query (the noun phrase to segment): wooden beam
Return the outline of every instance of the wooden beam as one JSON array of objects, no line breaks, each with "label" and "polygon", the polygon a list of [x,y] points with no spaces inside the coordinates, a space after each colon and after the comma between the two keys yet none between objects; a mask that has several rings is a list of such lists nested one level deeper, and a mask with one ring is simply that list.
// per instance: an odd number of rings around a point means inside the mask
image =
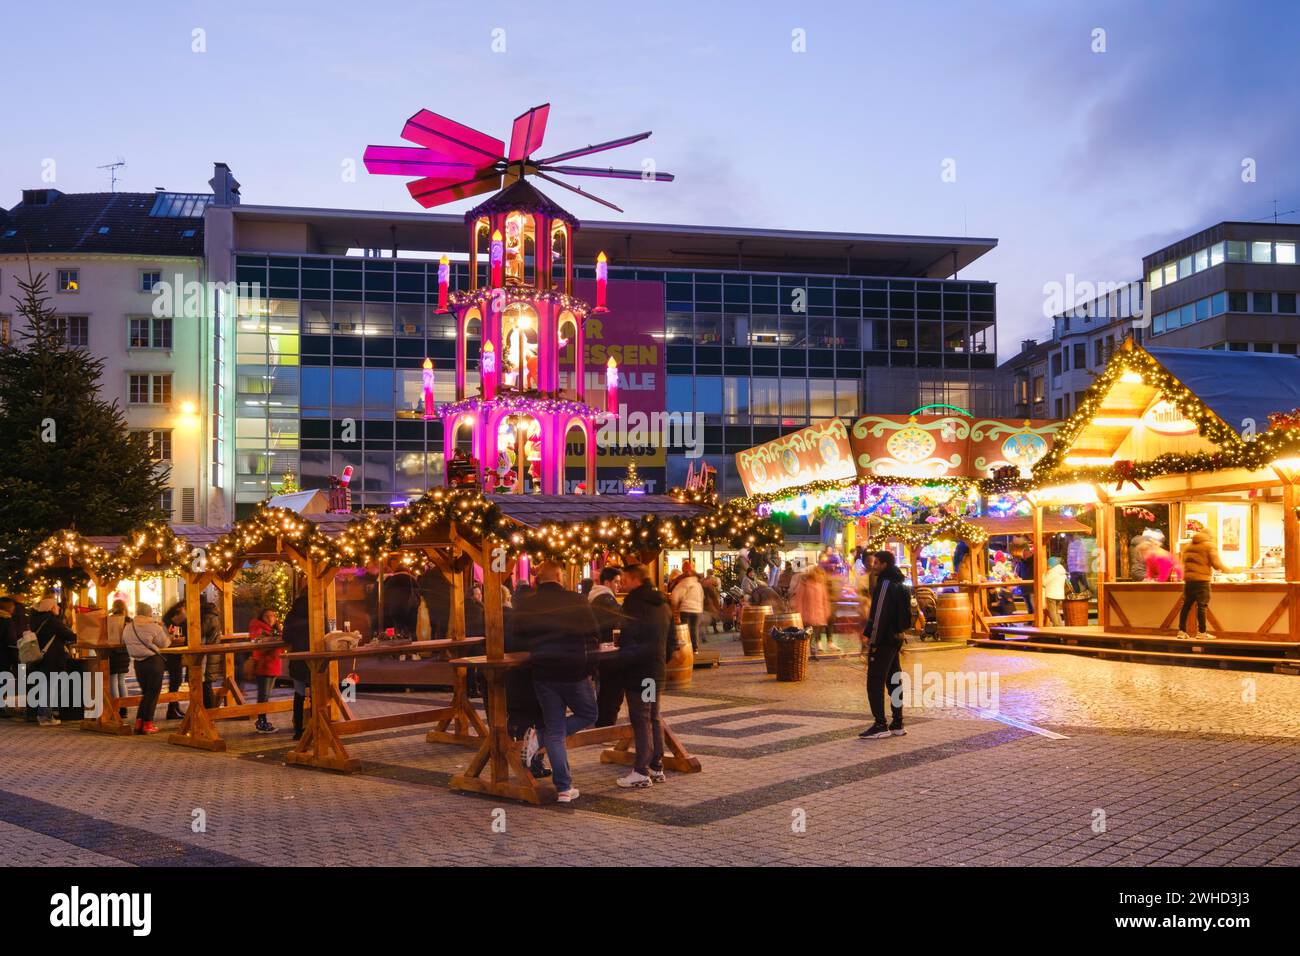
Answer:
[{"label": "wooden beam", "polygon": [[1045,543],[1043,539],[1043,506],[1035,504],[1033,510],[1032,553],[1034,576],[1031,589],[1034,600],[1034,622],[1036,627],[1042,627],[1044,618],[1043,587],[1046,565]]}]

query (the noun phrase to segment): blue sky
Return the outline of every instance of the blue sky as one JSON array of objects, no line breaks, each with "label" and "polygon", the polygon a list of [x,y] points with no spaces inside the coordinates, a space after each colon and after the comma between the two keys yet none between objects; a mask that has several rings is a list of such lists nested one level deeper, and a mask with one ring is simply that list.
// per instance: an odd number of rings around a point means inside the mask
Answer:
[{"label": "blue sky", "polygon": [[[1043,283],[1136,279],[1142,253],[1222,219],[1256,219],[1300,207],[1300,122],[1295,65],[1300,47],[1300,5],[1293,0],[1214,2],[838,2],[437,3],[279,2],[6,3],[0,13],[6,80],[3,140],[0,144],[0,205],[14,205],[21,187],[40,185],[43,161],[55,160],[56,186],[66,191],[105,190],[108,174],[96,167],[122,156],[121,190],[205,190],[214,159],[230,163],[249,203],[416,210],[398,178],[341,175],[368,143],[395,144],[404,119],[423,106],[504,138],[516,114],[542,101],[553,103],[546,144],[554,150],[653,129],[651,141],[603,156],[635,169],[645,156],[679,177],[674,184],[596,183],[597,191],[625,208],[627,219],[768,227],[997,237],[1001,245],[965,274],[999,282],[999,352],[1007,357],[1022,337],[1045,332]],[[610,211],[550,187],[579,217],[610,218]],[[1256,182],[1242,182],[1244,159],[1255,160]],[[795,29],[804,30],[806,53],[791,50]],[[1092,52],[1095,29],[1105,30],[1105,53]],[[195,29],[204,31],[207,52],[193,53]],[[956,182],[941,178],[946,159],[955,161]],[[491,49],[496,29],[504,30],[505,52]]]}]

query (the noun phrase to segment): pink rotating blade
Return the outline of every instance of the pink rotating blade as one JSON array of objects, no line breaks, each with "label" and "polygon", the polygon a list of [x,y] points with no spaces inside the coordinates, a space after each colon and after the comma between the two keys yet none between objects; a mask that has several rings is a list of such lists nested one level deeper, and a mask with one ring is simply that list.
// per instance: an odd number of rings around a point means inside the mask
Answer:
[{"label": "pink rotating blade", "polygon": [[504,143],[485,134],[426,110],[421,110],[408,120],[401,135],[403,139],[428,148],[436,155],[430,159],[454,162],[468,162],[480,169],[504,159]]},{"label": "pink rotating blade", "polygon": [[513,163],[522,160],[539,148],[543,140],[549,115],[550,104],[544,104],[526,111],[513,121],[508,161]]},{"label": "pink rotating blade", "polygon": [[406,185],[410,194],[421,206],[428,208],[472,196],[499,189],[500,175],[495,170],[475,178],[449,185],[443,180],[425,178],[413,181]]},{"label": "pink rotating blade", "polygon": [[440,177],[455,182],[473,177],[479,169],[474,164],[439,161],[427,148],[382,146],[367,146],[363,158],[365,168],[372,174]]}]

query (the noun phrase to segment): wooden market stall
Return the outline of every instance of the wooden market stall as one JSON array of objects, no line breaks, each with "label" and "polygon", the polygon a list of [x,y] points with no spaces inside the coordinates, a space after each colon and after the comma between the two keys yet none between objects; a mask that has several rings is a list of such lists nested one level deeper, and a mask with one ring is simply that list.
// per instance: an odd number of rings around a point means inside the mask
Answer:
[{"label": "wooden market stall", "polygon": [[[1055,448],[1034,468],[1034,518],[1038,529],[1052,506],[1090,502],[1097,504],[1097,539],[1101,553],[1098,593],[1099,625],[1085,630],[1044,628],[1039,613],[1032,628],[1014,628],[1021,638],[1087,637],[1091,643],[1146,647],[1168,655],[1300,657],[1300,429],[1300,358],[1284,355],[1173,349],[1143,349],[1129,342],[1113,356],[1073,416],[1061,427]],[[1199,530],[1208,534],[1230,572],[1215,575],[1208,625],[1215,642],[1175,640],[1184,589],[1179,582],[1119,580],[1120,553],[1133,543],[1119,538],[1121,512],[1144,504],[1168,507],[1167,547],[1177,556]],[[1035,577],[1042,582],[1041,555]]]}]

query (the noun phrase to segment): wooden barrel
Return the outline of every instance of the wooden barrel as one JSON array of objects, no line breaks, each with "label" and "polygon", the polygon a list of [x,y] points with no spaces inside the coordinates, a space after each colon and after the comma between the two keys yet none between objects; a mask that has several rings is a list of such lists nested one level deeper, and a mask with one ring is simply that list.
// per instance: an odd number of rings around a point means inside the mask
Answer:
[{"label": "wooden barrel", "polygon": [[763,653],[763,646],[766,629],[766,621],[771,609],[766,605],[743,605],[740,612],[740,634],[744,656],[757,656]]},{"label": "wooden barrel", "polygon": [[680,624],[675,627],[676,649],[667,664],[667,687],[674,689],[688,688],[691,684],[694,666],[694,653],[690,637],[690,627],[685,624]]},{"label": "wooden barrel", "polygon": [[972,633],[972,612],[970,595],[964,591],[938,593],[937,600],[938,638],[942,641],[966,643],[970,638]]},{"label": "wooden barrel", "polygon": [[770,635],[773,628],[780,630],[790,627],[803,628],[802,616],[797,612],[788,612],[776,614],[769,614],[766,619],[763,632],[763,648],[767,674],[777,674],[777,648],[776,643]]}]

